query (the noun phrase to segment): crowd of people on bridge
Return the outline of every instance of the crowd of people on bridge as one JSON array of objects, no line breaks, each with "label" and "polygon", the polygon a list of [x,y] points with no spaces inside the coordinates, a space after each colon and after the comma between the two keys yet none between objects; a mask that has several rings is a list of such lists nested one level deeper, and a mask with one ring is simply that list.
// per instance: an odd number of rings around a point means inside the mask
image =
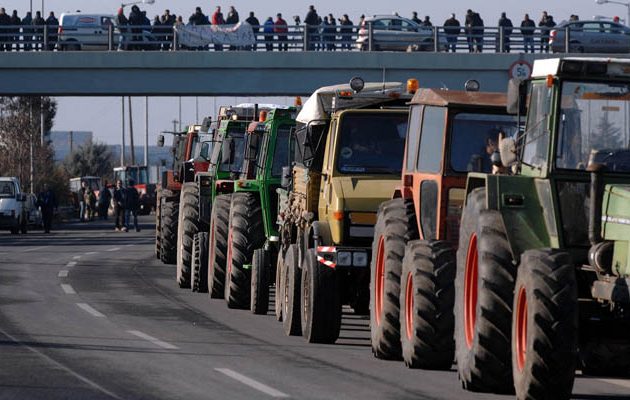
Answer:
[{"label": "crowd of people on bridge", "polygon": [[[175,28],[185,25],[235,25],[241,21],[238,11],[232,5],[224,17],[221,6],[217,6],[212,14],[206,15],[200,6],[186,19],[181,15],[176,15],[167,10],[151,19],[135,4],[127,16],[123,6],[115,15],[115,23],[123,37],[129,37],[128,44],[121,43],[122,50],[172,50]],[[45,20],[40,11],[36,11],[34,18],[30,11],[22,18],[16,9],[9,16],[4,8],[0,8],[0,51],[11,51],[54,50],[57,42],[59,21],[52,11]],[[347,14],[337,19],[332,13],[320,15],[312,4],[303,20],[298,16],[293,16],[294,26],[305,26],[308,50],[319,51],[349,50],[354,46],[353,37],[365,23],[365,15],[361,15],[356,25]],[[544,10],[537,24],[526,12],[519,26],[515,25],[505,12],[501,13],[496,26],[502,30],[502,48],[494,50],[508,52],[512,49],[512,37],[519,31],[525,53],[536,51],[535,38],[540,40],[539,52],[549,52],[549,32],[556,24],[553,17]],[[479,13],[469,9],[465,14],[462,24],[453,12],[443,23],[440,33],[445,35],[447,40],[447,51],[467,50],[471,52],[482,52],[484,47],[484,21]],[[256,46],[248,46],[245,50],[257,50],[260,43],[268,51],[288,51],[291,44],[302,49],[303,39],[290,36],[289,24],[278,11],[274,20],[270,15],[261,22],[251,10],[243,21],[251,25],[256,36]],[[420,20],[417,10],[408,18],[423,27],[434,27],[429,15]],[[148,29],[154,39],[152,45],[143,44],[140,35]],[[224,45],[214,44],[214,51],[224,51]],[[464,37],[468,46],[457,46]],[[234,46],[225,46],[229,50],[244,50]],[[570,20],[578,19],[577,15],[571,15]]]}]

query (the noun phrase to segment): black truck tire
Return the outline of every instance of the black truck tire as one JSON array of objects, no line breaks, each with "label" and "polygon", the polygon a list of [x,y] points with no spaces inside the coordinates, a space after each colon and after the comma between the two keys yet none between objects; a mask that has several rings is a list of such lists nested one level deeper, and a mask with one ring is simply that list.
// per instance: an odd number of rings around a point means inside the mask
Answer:
[{"label": "black truck tire", "polygon": [[163,263],[168,264],[176,264],[177,246],[177,236],[179,217],[179,199],[168,200],[166,197],[162,202],[161,219],[161,228],[160,233],[161,237],[160,242],[160,258]]},{"label": "black truck tire", "polygon": [[595,376],[622,377],[627,379],[630,375],[630,344],[626,338],[593,337],[595,338],[587,338],[584,342],[579,345],[579,349],[581,369],[584,375]]},{"label": "black truck tire", "polygon": [[188,182],[183,184],[181,193],[179,222],[178,229],[177,268],[177,274],[176,279],[180,288],[190,288],[190,271],[192,259],[193,240],[198,231],[198,222],[199,218],[198,205],[198,186],[193,182]]},{"label": "black truck tire", "polygon": [[402,353],[404,362],[408,367],[441,370],[449,370],[453,364],[455,348],[453,337],[454,331],[454,283],[456,267],[456,256],[451,244],[443,241],[430,241],[418,240],[407,243],[403,262],[400,300],[401,308],[400,316]]},{"label": "black truck tire", "polygon": [[511,370],[511,342],[512,301],[516,271],[502,218],[499,212],[486,209],[486,188],[476,188],[469,194],[468,201],[463,211],[457,256],[457,270],[455,284],[455,327],[456,359],[459,377],[463,387],[468,390],[481,392],[512,393],[514,389]]},{"label": "black truck tire", "polygon": [[383,203],[379,208],[372,249],[370,289],[370,323],[372,351],[375,357],[383,359],[401,359],[401,354],[399,313],[400,281],[403,259],[406,243],[418,237],[416,220],[412,200],[398,198]]},{"label": "black truck tire", "polygon": [[283,282],[284,274],[284,255],[281,248],[278,253],[275,276],[275,297],[274,301],[275,315],[277,321],[282,321],[283,316],[282,316],[284,293],[283,295],[284,280]]},{"label": "black truck tire", "polygon": [[207,277],[208,270],[208,232],[199,232],[195,235],[193,249],[193,255],[191,267],[191,288],[193,292],[203,293],[207,293],[208,289],[208,275]]},{"label": "black truck tire", "polygon": [[156,257],[159,261],[161,259],[160,255],[161,245],[161,203],[162,191],[161,189],[157,191],[156,197],[156,201],[157,207],[156,205],[155,230],[155,251]]},{"label": "black truck tire", "polygon": [[513,303],[514,314],[512,325],[512,369],[516,394],[518,399],[547,400],[559,400],[571,398],[575,374],[577,355],[578,312],[577,283],[574,265],[568,253],[550,249],[536,249],[523,252],[518,270]]},{"label": "black truck tire", "polygon": [[231,200],[232,194],[216,195],[211,214],[209,238],[208,287],[209,294],[211,298],[224,298],[225,273],[230,209]]},{"label": "black truck tire", "polygon": [[315,250],[311,249],[305,253],[304,267],[301,272],[301,324],[302,334],[309,343],[321,343],[332,344],[338,339],[341,327],[342,309],[339,290],[338,278],[334,269],[323,265],[318,262]]},{"label": "black truck tire", "polygon": [[266,315],[269,308],[270,270],[269,257],[263,248],[255,250],[252,258],[251,281],[251,301],[250,310],[253,314],[262,315]]},{"label": "black truck tire", "polygon": [[282,294],[283,296],[282,306],[283,328],[287,336],[298,336],[302,334],[300,318],[301,314],[300,297],[300,291],[301,271],[298,265],[298,251],[296,245],[290,245],[286,253],[284,264],[284,273]]},{"label": "black truck tire", "polygon": [[250,309],[251,282],[250,284],[251,272],[250,268],[254,251],[265,243],[265,235],[260,201],[255,193],[239,192],[232,195],[228,233],[227,267],[225,289],[225,299],[229,308]]}]

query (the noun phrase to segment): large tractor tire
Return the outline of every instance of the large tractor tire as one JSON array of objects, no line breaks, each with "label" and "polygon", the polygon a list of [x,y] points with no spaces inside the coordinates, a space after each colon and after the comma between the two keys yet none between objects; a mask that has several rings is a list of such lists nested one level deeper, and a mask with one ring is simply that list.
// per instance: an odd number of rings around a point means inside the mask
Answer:
[{"label": "large tractor tire", "polygon": [[[585,342],[580,344],[579,349],[581,369],[583,374],[593,376],[603,376],[628,378],[630,375],[630,344],[627,338],[609,338],[605,337],[600,337],[588,338]],[[623,334],[628,330],[622,330]]]},{"label": "large tractor tire", "polygon": [[155,251],[156,257],[159,261],[161,259],[160,255],[161,243],[161,203],[162,191],[161,189],[157,191],[156,198],[156,204],[157,204],[156,208],[155,229]]},{"label": "large tractor tire", "polygon": [[191,268],[191,288],[193,292],[204,293],[208,293],[208,267],[207,269],[208,261],[208,243],[209,241],[207,232],[199,232],[194,236],[193,253]]},{"label": "large tractor tire", "polygon": [[550,249],[537,249],[524,252],[521,258],[513,299],[512,342],[512,368],[515,390],[518,399],[545,400],[559,400],[571,398],[575,374],[577,355],[578,312],[577,283],[574,266],[568,253]]},{"label": "large tractor tire", "polygon": [[261,204],[257,196],[252,193],[239,192],[232,195],[228,232],[227,263],[225,290],[225,299],[229,308],[249,309],[251,302],[250,296],[251,292],[251,266],[254,250],[263,246],[265,239]]},{"label": "large tractor tire", "polygon": [[160,254],[160,258],[163,263],[168,264],[176,264],[177,256],[177,236],[179,217],[179,198],[170,199],[165,196],[162,202],[161,215],[161,225]]},{"label": "large tractor tire", "polygon": [[399,310],[400,283],[402,264],[406,243],[418,237],[416,220],[412,200],[398,198],[383,203],[379,208],[372,250],[370,290],[370,322],[372,351],[375,357],[383,359],[401,359]]},{"label": "large tractor tire", "polygon": [[251,299],[250,310],[253,314],[266,315],[269,308],[269,300],[270,278],[271,274],[268,255],[264,249],[256,249],[252,257],[251,282]]},{"label": "large tractor tire", "polygon": [[301,313],[300,295],[301,271],[298,265],[299,254],[296,245],[290,245],[285,255],[283,285],[282,294],[283,298],[282,305],[282,318],[283,328],[287,336],[298,336],[302,334],[300,321]]},{"label": "large tractor tire", "polygon": [[334,269],[323,265],[318,262],[315,250],[306,251],[301,278],[301,325],[302,333],[309,343],[323,343],[332,344],[338,339],[341,327],[342,311],[337,274]]},{"label": "large tractor tire", "polygon": [[230,209],[231,200],[232,194],[216,195],[211,214],[209,237],[208,284],[208,290],[211,298],[224,298],[225,273]]},{"label": "large tractor tire", "polygon": [[457,262],[455,309],[455,326],[456,358],[459,378],[464,388],[473,391],[503,393],[514,393],[511,369],[511,330],[513,293],[516,271],[502,218],[499,212],[486,209],[485,188],[478,188],[471,192],[462,216]]},{"label": "large tractor tire", "polygon": [[404,362],[408,367],[441,370],[450,370],[454,359],[455,345],[453,338],[454,330],[454,317],[453,310],[455,293],[454,284],[456,265],[455,251],[450,244],[442,241],[419,241],[408,242],[403,260],[402,273],[402,283],[400,299],[401,308],[400,317],[402,353]]},{"label": "large tractor tire", "polygon": [[278,254],[276,267],[275,280],[275,297],[274,301],[275,315],[277,321],[282,321],[283,317],[282,315],[284,294],[283,293],[284,282],[283,280],[285,271],[284,270],[284,260],[285,256],[282,251],[282,249],[280,249]]},{"label": "large tractor tire", "polygon": [[194,236],[198,233],[199,214],[198,209],[198,188],[194,182],[188,182],[183,185],[181,195],[179,215],[177,250],[177,271],[176,280],[180,288],[191,288],[190,282],[193,245]]}]

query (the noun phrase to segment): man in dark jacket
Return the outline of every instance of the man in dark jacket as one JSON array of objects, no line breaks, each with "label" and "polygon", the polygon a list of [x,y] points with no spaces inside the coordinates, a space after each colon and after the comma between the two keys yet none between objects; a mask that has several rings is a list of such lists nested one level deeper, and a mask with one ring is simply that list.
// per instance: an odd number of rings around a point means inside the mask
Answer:
[{"label": "man in dark jacket", "polygon": [[[512,33],[513,27],[512,21],[506,16],[506,12],[502,12],[500,18],[498,22],[498,26],[501,31],[501,27],[503,31],[503,47],[502,51],[509,53],[510,51],[510,37]],[[499,40],[500,38],[501,32],[499,32]],[[497,41],[500,42],[500,40]]]},{"label": "man in dark jacket", "polygon": [[50,51],[54,50],[57,40],[57,35],[59,23],[58,19],[55,16],[54,12],[50,12],[49,16],[46,20],[47,30],[47,49]]},{"label": "man in dark jacket", "polygon": [[4,51],[6,50],[10,51],[11,47],[9,35],[11,29],[10,27],[11,23],[11,19],[9,15],[5,13],[5,8],[0,8],[0,51]]},{"label": "man in dark jacket", "polygon": [[549,46],[550,28],[555,26],[555,22],[553,21],[553,17],[548,15],[547,11],[543,11],[541,18],[537,26],[541,29],[540,32],[540,52],[549,52]]},{"label": "man in dark jacket", "polygon": [[128,47],[133,50],[138,50],[142,48],[141,44],[142,40],[142,27],[145,22],[145,17],[140,10],[138,6],[134,5],[129,15],[128,20],[131,27],[132,39],[131,37],[132,43]]},{"label": "man in dark jacket", "polygon": [[227,15],[227,17],[225,21],[226,24],[236,24],[240,21],[238,12],[236,10],[234,6],[230,6],[230,10]]},{"label": "man in dark jacket", "polygon": [[106,180],[102,188],[99,193],[98,204],[98,213],[101,220],[108,220],[108,211],[110,203],[111,203],[112,195],[107,181]]},{"label": "man in dark jacket", "polygon": [[15,45],[15,50],[19,52],[20,34],[19,36],[20,30],[20,26],[22,22],[18,14],[17,10],[13,10],[13,14],[10,18],[11,32],[14,34],[11,38],[11,43],[8,50],[10,51],[13,45]]},{"label": "man in dark jacket", "polygon": [[27,12],[25,17],[22,20],[22,32],[23,50],[28,51],[32,50],[32,39],[33,41],[32,32],[32,16],[31,12]]},{"label": "man in dark jacket", "polygon": [[41,15],[41,12],[37,11],[35,17],[32,22],[34,28],[33,30],[36,36],[34,37],[35,43],[35,50],[39,50],[43,49],[43,43],[44,39],[43,34],[45,22]]},{"label": "man in dark jacket", "polygon": [[531,53],[534,53],[534,44],[533,37],[536,26],[534,21],[530,19],[529,15],[525,14],[520,26],[521,33],[523,36],[524,48],[524,52],[527,53],[529,48]]},{"label": "man in dark jacket", "polygon": [[115,226],[115,231],[123,231],[125,228],[125,213],[126,193],[125,189],[122,185],[122,181],[118,180],[116,183],[116,187],[113,194],[114,204]]},{"label": "man in dark jacket", "polygon": [[48,184],[43,184],[43,191],[38,195],[37,204],[41,209],[44,228],[45,233],[50,233],[54,212],[57,207],[57,201],[54,192],[49,188]]},{"label": "man in dark jacket", "polygon": [[189,23],[192,25],[208,25],[209,23],[208,17],[204,14],[203,13],[200,7],[196,7],[195,13],[192,14],[189,18]]},{"label": "man in dark jacket", "polygon": [[307,26],[308,38],[308,50],[315,50],[315,43],[319,41],[319,37],[317,33],[320,22],[319,17],[313,5],[310,5],[306,17],[304,18],[304,22]]},{"label": "man in dark jacket", "polygon": [[125,226],[124,230],[127,232],[131,222],[130,220],[133,216],[133,221],[136,232],[141,232],[138,224],[139,194],[135,187],[135,183],[133,180],[129,180],[128,186],[125,190]]},{"label": "man in dark jacket", "polygon": [[[249,11],[249,17],[244,21],[248,23],[248,24],[252,26],[252,29],[257,42],[258,40],[257,34],[259,33],[260,29],[260,23],[258,19],[255,16],[253,11]],[[257,44],[256,42],[251,49],[250,47],[246,48],[251,50],[256,51],[257,47]]]},{"label": "man in dark jacket", "polygon": [[282,18],[282,14],[278,12],[276,21],[274,23],[274,32],[277,36],[278,42],[278,51],[288,51],[288,35],[287,37],[288,30],[288,26],[286,21]]},{"label": "man in dark jacket", "polygon": [[455,53],[456,51],[458,36],[461,30],[460,23],[456,18],[454,13],[452,13],[450,18],[445,21],[443,25],[444,25],[444,30],[446,34],[447,44],[447,52],[450,50]]},{"label": "man in dark jacket", "polygon": [[411,20],[419,25],[423,24],[422,23],[422,22],[418,17],[418,13],[417,11],[413,11]]},{"label": "man in dark jacket", "polygon": [[350,50],[352,45],[352,41],[353,23],[349,18],[347,14],[343,14],[342,18],[339,21],[341,26],[339,30],[341,35],[341,41],[342,41],[341,45],[342,49]]}]

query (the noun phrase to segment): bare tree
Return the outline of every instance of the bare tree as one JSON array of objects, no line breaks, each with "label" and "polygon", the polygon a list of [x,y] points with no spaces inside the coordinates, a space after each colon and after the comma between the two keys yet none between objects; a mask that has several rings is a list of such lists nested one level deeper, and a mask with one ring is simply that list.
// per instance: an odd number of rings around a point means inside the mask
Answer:
[{"label": "bare tree", "polygon": [[69,176],[90,176],[107,177],[112,174],[113,166],[114,162],[112,153],[107,145],[103,143],[95,142],[89,142],[80,146],[67,156],[63,163],[66,171]]}]

